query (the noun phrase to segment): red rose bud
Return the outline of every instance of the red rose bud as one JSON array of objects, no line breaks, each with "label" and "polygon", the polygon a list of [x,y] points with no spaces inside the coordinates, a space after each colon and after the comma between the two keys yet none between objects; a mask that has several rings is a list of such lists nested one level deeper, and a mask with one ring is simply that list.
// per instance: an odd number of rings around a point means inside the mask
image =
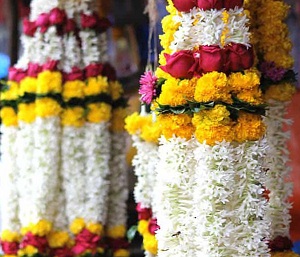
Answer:
[{"label": "red rose bud", "polygon": [[73,67],[71,72],[69,73],[64,73],[63,75],[64,81],[69,81],[82,80],[80,81],[84,80],[84,75],[82,70],[77,67]]},{"label": "red rose bud", "polygon": [[19,82],[27,76],[27,72],[25,70],[19,69],[15,67],[11,67],[10,69],[9,67],[8,79],[12,81]]},{"label": "red rose bud", "polygon": [[172,0],[175,7],[178,11],[183,12],[189,12],[192,8],[197,6],[197,0]]},{"label": "red rose bud", "polygon": [[89,230],[85,229],[83,229],[76,237],[76,239],[75,237],[76,242],[88,242],[92,244],[96,243],[96,244],[100,241],[101,237],[96,234],[91,233]]},{"label": "red rose bud", "polygon": [[45,253],[48,247],[48,243],[46,237],[42,237],[34,235],[30,232],[25,235],[21,244],[20,243],[20,248],[22,249],[29,245],[33,246],[38,249],[39,253]]},{"label": "red rose bud", "polygon": [[157,225],[157,219],[151,219],[148,225],[148,229],[151,234],[154,235],[157,233],[155,232],[161,228]]},{"label": "red rose bud", "polygon": [[40,31],[41,33],[45,33],[47,31],[49,24],[49,14],[43,13],[41,14],[40,14],[35,23],[37,27],[40,27]]},{"label": "red rose bud", "polygon": [[109,64],[111,63],[105,63],[103,66],[102,75],[107,77],[109,81],[115,81],[117,78],[117,76],[115,68],[111,65]]},{"label": "red rose bud", "polygon": [[76,30],[76,24],[74,20],[75,19],[67,19],[67,20],[64,27],[64,31],[65,33],[69,33]]},{"label": "red rose bud", "polygon": [[218,10],[223,8],[223,0],[198,0],[197,2],[197,6],[202,9],[205,10],[213,9],[217,9]]},{"label": "red rose bud", "polygon": [[17,253],[19,249],[19,243],[15,242],[11,242],[1,241],[1,245],[2,251],[3,251],[5,255],[17,255]]},{"label": "red rose bud", "polygon": [[55,60],[50,60],[44,64],[42,69],[44,70],[42,71],[48,70],[52,71],[56,71],[57,69],[57,68],[59,61]]},{"label": "red rose bud", "polygon": [[293,245],[292,241],[287,237],[279,236],[276,237],[276,238],[269,242],[269,247],[271,250],[272,251],[283,251],[292,249]]},{"label": "red rose bud", "polygon": [[31,77],[37,77],[40,72],[42,71],[42,67],[39,64],[35,63],[29,63],[28,66],[27,75]]},{"label": "red rose bud", "polygon": [[188,78],[188,79],[192,78],[194,74],[194,70],[193,70],[195,62],[192,51],[185,50],[181,50],[171,55],[167,54],[165,54],[166,61],[166,65],[162,66],[160,66],[161,69],[168,73],[172,76],[176,78]]},{"label": "red rose bud", "polygon": [[241,0],[224,0],[223,7],[227,9],[227,10],[230,9],[234,9],[236,7],[241,8],[243,6],[243,2],[245,1]]},{"label": "red rose bud", "polygon": [[88,29],[95,28],[98,24],[99,18],[97,14],[87,15],[83,13],[81,15],[81,25],[83,29]]},{"label": "red rose bud", "polygon": [[65,11],[58,8],[55,8],[51,10],[49,16],[49,21],[51,25],[59,25],[63,24],[66,18],[66,14]]},{"label": "red rose bud", "polygon": [[98,64],[93,63],[85,67],[86,76],[87,78],[91,77],[95,77],[101,74],[103,70],[103,64],[98,63]]},{"label": "red rose bud", "polygon": [[152,210],[149,208],[143,208],[141,205],[141,203],[138,203],[136,207],[136,209],[138,213],[138,220],[147,220],[151,218],[152,216]]},{"label": "red rose bud", "polygon": [[204,72],[204,73],[208,72],[217,71],[222,71],[223,69],[224,60],[223,56],[224,56],[222,49],[217,45],[211,45],[207,46],[201,46],[200,50],[198,51],[200,52],[199,67],[200,71]]},{"label": "red rose bud", "polygon": [[225,48],[226,58],[225,70],[228,72],[232,72],[239,71],[251,68],[253,66],[254,60],[254,55],[252,47],[248,47],[243,44],[239,44],[233,43],[229,45],[228,44]]},{"label": "red rose bud", "polygon": [[31,22],[28,18],[24,18],[23,23],[23,30],[24,34],[28,36],[33,37],[37,29],[35,22]]}]

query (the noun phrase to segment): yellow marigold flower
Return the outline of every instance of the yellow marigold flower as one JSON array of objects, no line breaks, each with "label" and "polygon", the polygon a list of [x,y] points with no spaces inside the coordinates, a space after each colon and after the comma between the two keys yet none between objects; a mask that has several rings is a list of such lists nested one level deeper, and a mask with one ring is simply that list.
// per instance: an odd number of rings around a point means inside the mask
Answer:
[{"label": "yellow marigold flower", "polygon": [[113,257],[128,257],[130,256],[130,252],[127,250],[123,249],[119,249],[113,252]]},{"label": "yellow marigold flower", "polygon": [[240,92],[240,91],[252,89],[258,87],[260,84],[260,78],[257,72],[252,72],[246,71],[244,74],[240,72],[232,73],[229,75],[228,79],[228,83],[231,90],[235,92]]},{"label": "yellow marigold flower", "polygon": [[207,73],[200,78],[198,79],[195,91],[195,95],[194,97],[196,101],[200,102],[217,101],[217,100],[221,101],[230,102],[231,100],[230,89],[227,82],[227,78],[225,74],[223,73],[214,71],[214,72]]},{"label": "yellow marigold flower", "polygon": [[117,108],[112,110],[112,111],[111,130],[114,132],[121,132],[125,131],[125,118],[127,115],[127,109],[123,108]]},{"label": "yellow marigold flower", "polygon": [[86,96],[97,95],[101,93],[109,93],[109,84],[107,78],[108,77],[98,76],[96,77],[92,77],[88,78],[87,83],[84,88],[84,93]]},{"label": "yellow marigold flower", "polygon": [[168,73],[164,71],[160,68],[157,68],[155,72],[155,76],[158,78],[171,79],[173,79],[173,77]]},{"label": "yellow marigold flower", "polygon": [[18,106],[18,118],[19,120],[27,123],[31,123],[35,121],[36,115],[35,110],[36,106],[34,102],[32,103],[27,104],[25,103],[20,103]]},{"label": "yellow marigold flower", "polygon": [[52,223],[46,220],[41,220],[36,224],[30,224],[30,228],[32,233],[35,235],[42,237],[45,236],[51,231],[52,227]]},{"label": "yellow marigold flower", "polygon": [[65,246],[68,242],[70,238],[68,233],[64,231],[60,231],[58,232],[52,232],[48,235],[47,239],[48,239],[49,246],[52,248],[60,248]]},{"label": "yellow marigold flower", "polygon": [[71,99],[72,98],[82,98],[84,97],[83,88],[85,87],[85,83],[84,82],[79,80],[74,80],[76,81],[68,81],[64,84],[63,89],[62,95],[65,101],[67,101]]},{"label": "yellow marigold flower", "polygon": [[230,123],[231,122],[230,117],[230,113],[225,106],[221,105],[217,105],[212,109],[208,110],[204,110],[194,114],[194,116],[192,120],[194,126],[197,127],[200,125],[203,126],[204,123],[206,127],[208,127],[214,125],[226,125]]},{"label": "yellow marigold flower", "polygon": [[40,73],[39,73],[37,81],[37,89],[36,93],[39,94],[58,93],[60,93],[62,90],[62,75],[60,72],[56,71],[51,71],[47,70]]},{"label": "yellow marigold flower", "polygon": [[265,93],[264,96],[266,100],[271,100],[271,99],[284,102],[285,101],[290,101],[293,95],[296,91],[296,89],[294,85],[289,83],[283,83],[281,84],[273,85],[270,87],[268,89]]},{"label": "yellow marigold flower", "polygon": [[152,117],[151,115],[145,116],[141,116],[136,112],[135,112],[127,117],[126,116],[125,123],[125,128],[130,135],[133,135],[141,132],[143,127],[146,125],[150,125],[152,122]]},{"label": "yellow marigold flower", "polygon": [[138,227],[137,229],[140,234],[143,235],[148,232],[148,226],[149,222],[146,220],[140,220],[138,223]]},{"label": "yellow marigold flower", "polygon": [[117,100],[118,99],[123,95],[124,91],[122,85],[117,81],[112,81],[114,82],[110,82],[110,86],[111,94],[113,101]]},{"label": "yellow marigold flower", "polygon": [[18,124],[18,120],[17,115],[15,111],[12,107],[3,107],[1,110],[0,114],[1,114],[2,123],[6,126],[16,126]]},{"label": "yellow marigold flower", "polygon": [[17,255],[6,255],[6,254],[1,257],[17,257]]},{"label": "yellow marigold flower", "polygon": [[107,236],[115,239],[118,238],[123,238],[125,236],[126,230],[126,229],[124,225],[119,225],[108,229],[107,232]]},{"label": "yellow marigold flower", "polygon": [[51,98],[45,97],[43,98],[36,99],[36,116],[45,118],[43,117],[55,116],[59,115],[62,109],[59,103],[55,100]]},{"label": "yellow marigold flower", "polygon": [[197,80],[196,78],[189,80],[182,80],[174,78],[169,78],[171,79],[166,80],[162,87],[162,91],[158,99],[159,104],[166,105],[174,106],[186,104],[187,100],[192,100],[193,98],[194,93],[195,89],[195,85]]},{"label": "yellow marigold flower", "polygon": [[84,228],[85,226],[85,222],[83,218],[77,218],[71,223],[70,227],[70,231],[75,235],[79,234]]},{"label": "yellow marigold flower", "polygon": [[18,256],[25,256],[23,255],[31,256],[37,253],[38,253],[38,249],[31,245],[27,245],[25,248],[18,251]]},{"label": "yellow marigold flower", "polygon": [[264,124],[260,115],[251,114],[240,111],[239,116],[237,122],[234,127],[235,135],[235,140],[239,142],[252,141],[254,141],[258,140],[265,134],[266,128],[265,124]]},{"label": "yellow marigold flower", "polygon": [[88,229],[91,233],[95,234],[100,235],[103,233],[103,228],[102,224],[98,223],[94,223],[90,222],[86,225],[87,231]]},{"label": "yellow marigold flower", "polygon": [[8,230],[4,230],[3,232],[2,230],[1,237],[1,241],[12,243],[13,242],[19,242],[20,240],[20,235],[16,232],[15,232]]},{"label": "yellow marigold flower", "polygon": [[173,3],[172,0],[167,0],[168,2],[168,4],[166,8],[168,12],[172,14],[176,14],[178,12],[176,8],[175,8]]},{"label": "yellow marigold flower", "polygon": [[9,88],[5,91],[1,92],[1,97],[0,99],[3,100],[16,100],[18,97],[19,84],[13,81],[8,81],[7,84]]},{"label": "yellow marigold flower", "polygon": [[299,257],[299,255],[292,251],[286,251],[282,252],[271,252],[271,257]]},{"label": "yellow marigold flower", "polygon": [[162,132],[160,124],[157,122],[153,122],[152,124],[146,125],[143,127],[142,132],[140,136],[141,138],[147,142],[151,142],[157,144]]},{"label": "yellow marigold flower", "polygon": [[154,255],[158,254],[157,253],[157,241],[154,235],[153,235],[149,233],[148,233],[144,235],[143,241],[143,245],[146,251],[148,251]]},{"label": "yellow marigold flower", "polygon": [[28,93],[36,93],[37,89],[37,78],[31,77],[26,77],[20,82],[19,95],[22,96],[23,96],[25,92]]},{"label": "yellow marigold flower", "polygon": [[237,94],[237,98],[243,101],[247,102],[251,104],[260,104],[264,103],[263,98],[263,96],[261,90],[258,88],[253,88],[255,89],[246,90],[242,91]]},{"label": "yellow marigold flower", "polygon": [[94,123],[106,122],[110,120],[111,118],[111,113],[112,109],[111,105],[104,103],[92,103],[87,106],[88,112],[87,117],[87,121]]},{"label": "yellow marigold flower", "polygon": [[78,107],[71,108],[67,108],[62,110],[61,119],[61,124],[64,126],[69,126],[80,127],[84,125],[85,121],[85,116],[84,118],[85,112],[84,108],[78,106]]},{"label": "yellow marigold flower", "polygon": [[165,115],[160,115],[157,117],[157,121],[161,124],[162,131],[162,135],[163,135],[168,139],[172,137],[174,135],[182,138],[189,139],[193,136],[194,128],[192,124],[192,119],[190,115],[184,114],[177,115],[171,114],[167,114]]}]

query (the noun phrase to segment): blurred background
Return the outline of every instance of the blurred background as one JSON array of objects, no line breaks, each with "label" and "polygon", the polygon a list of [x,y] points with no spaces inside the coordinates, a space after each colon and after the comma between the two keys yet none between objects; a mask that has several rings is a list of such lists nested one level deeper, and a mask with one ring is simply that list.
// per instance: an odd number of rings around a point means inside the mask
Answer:
[{"label": "blurred background", "polygon": [[[124,86],[125,91],[129,101],[131,111],[139,111],[138,83],[140,75],[144,72],[148,56],[148,45],[149,23],[148,16],[143,13],[148,0],[99,0],[99,11],[107,15],[114,25],[110,32],[109,50],[112,62],[117,71],[118,78]],[[29,14],[29,8],[30,0],[0,0],[0,79],[6,78],[9,66],[15,64],[22,51],[19,38],[21,30],[22,18]],[[291,154],[292,180],[294,183],[294,193],[291,201],[293,202],[291,232],[292,239],[300,252],[300,90],[300,80],[298,75],[297,93],[294,96],[289,106],[287,117],[294,121],[291,130],[291,138],[288,145]],[[295,60],[294,71],[299,74],[300,70],[300,0],[285,0],[291,7],[287,21],[290,31],[290,36],[294,45],[292,53]],[[135,203],[131,194],[128,204],[129,220],[129,226],[136,224]],[[158,6],[159,19],[161,19],[166,14],[165,5],[165,0],[157,0]],[[135,182],[133,171],[129,171],[129,176],[131,193]],[[159,20],[156,27],[158,34],[162,34]],[[158,36],[153,38],[158,45],[158,53],[160,50]],[[151,53],[151,58],[154,58],[153,53]]]}]

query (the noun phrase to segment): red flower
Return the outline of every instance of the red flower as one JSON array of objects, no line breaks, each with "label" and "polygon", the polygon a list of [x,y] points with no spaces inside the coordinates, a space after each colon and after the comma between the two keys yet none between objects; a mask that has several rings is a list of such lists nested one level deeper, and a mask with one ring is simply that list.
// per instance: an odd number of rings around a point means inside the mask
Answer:
[{"label": "red flower", "polygon": [[50,60],[44,64],[43,67],[43,71],[48,70],[53,71],[57,70],[57,68],[59,61],[55,60]]},{"label": "red flower", "polygon": [[226,46],[225,49],[226,56],[225,71],[229,72],[240,71],[245,69],[249,69],[253,65],[254,61],[254,55],[252,47],[249,47],[249,49],[246,45],[233,43],[231,44]]},{"label": "red flower", "polygon": [[3,251],[5,254],[6,255],[17,255],[17,253],[19,249],[19,243],[15,242],[11,242],[1,241],[1,247]]},{"label": "red flower", "polygon": [[40,14],[36,21],[36,23],[35,21],[37,27],[40,27],[40,31],[41,33],[45,33],[46,32],[48,28],[50,23],[49,18],[49,14],[43,13],[41,14]]},{"label": "red flower", "polygon": [[108,63],[105,63],[103,66],[102,75],[107,77],[109,81],[115,81],[117,78],[117,76],[115,68]]},{"label": "red flower", "polygon": [[87,78],[91,77],[95,77],[102,73],[103,69],[103,64],[97,63],[93,63],[85,67],[86,76]]},{"label": "red flower", "polygon": [[23,23],[23,30],[24,34],[28,36],[33,37],[37,29],[36,24],[35,22],[31,22],[28,18],[24,18]]},{"label": "red flower", "polygon": [[109,248],[113,249],[113,251],[120,249],[126,249],[130,246],[129,245],[128,241],[123,238],[108,238],[108,241],[107,241]]},{"label": "red flower", "polygon": [[218,9],[218,10],[222,8],[223,6],[223,0],[198,0],[197,2],[197,6],[202,9],[205,10],[214,9]]},{"label": "red flower", "polygon": [[272,251],[282,251],[289,250],[293,247],[293,243],[292,242],[288,237],[278,236],[276,238],[269,242],[269,247],[271,250]]},{"label": "red flower", "polygon": [[65,247],[63,248],[52,249],[52,255],[50,256],[61,257],[72,257],[73,255],[72,251],[70,251],[72,250],[66,247]]},{"label": "red flower", "polygon": [[65,33],[69,33],[76,30],[76,24],[74,19],[67,19],[67,20],[64,27],[64,31]]},{"label": "red flower", "polygon": [[9,80],[19,82],[27,76],[27,72],[25,70],[19,69],[15,67],[11,67],[10,69],[9,67],[9,71],[8,76]]},{"label": "red flower", "polygon": [[42,68],[39,64],[35,63],[30,63],[28,64],[28,68],[27,72],[28,76],[33,77],[37,77],[40,72],[41,72]]},{"label": "red flower", "polygon": [[224,0],[223,7],[227,9],[234,9],[236,7],[241,8],[243,6],[243,2],[245,1],[241,0]]},{"label": "red flower", "polygon": [[58,8],[55,8],[51,10],[49,16],[49,21],[51,25],[60,25],[64,23],[66,19],[66,15],[65,11]]},{"label": "red flower", "polygon": [[75,245],[72,249],[73,252],[77,255],[81,254],[82,253],[86,250],[88,249],[92,251],[96,251],[98,244],[101,238],[101,237],[97,235],[92,233],[89,230],[85,229],[84,229],[76,236],[75,241]]},{"label": "red flower", "polygon": [[160,68],[171,75],[176,78],[192,78],[194,74],[194,69],[195,59],[194,59],[192,51],[185,50],[181,50],[171,55],[167,54],[165,54],[166,61],[166,65],[164,66],[160,66]]},{"label": "red flower", "polygon": [[157,224],[157,219],[152,219],[149,221],[148,228],[149,232],[153,235],[155,235],[157,230],[161,229],[160,228]]},{"label": "red flower", "polygon": [[136,209],[138,213],[138,220],[147,220],[151,218],[152,216],[152,210],[149,208],[145,208],[141,207],[141,203],[138,203],[136,207]]},{"label": "red flower", "polygon": [[197,0],[173,0],[173,3],[176,9],[181,12],[189,12],[190,10],[191,9],[196,6]]},{"label": "red flower", "polygon": [[41,253],[45,253],[47,249],[48,245],[48,243],[46,237],[42,237],[34,235],[30,232],[24,236],[23,240],[20,245],[21,250],[22,249],[29,245],[33,246],[38,249],[39,252]]},{"label": "red flower", "polygon": [[208,72],[217,71],[222,71],[223,69],[224,62],[223,57],[224,55],[222,49],[217,45],[211,45],[207,46],[201,46],[200,50],[199,51],[200,54],[199,59],[199,72],[204,72],[204,73]]},{"label": "red flower", "polygon": [[84,80],[82,79],[84,79],[84,75],[82,70],[77,67],[73,67],[71,72],[69,73],[64,73],[63,76],[65,81]]},{"label": "red flower", "polygon": [[88,15],[83,13],[81,15],[81,25],[83,29],[89,29],[96,28],[96,27],[98,24],[99,18],[97,14],[95,13],[91,14],[93,15]]}]

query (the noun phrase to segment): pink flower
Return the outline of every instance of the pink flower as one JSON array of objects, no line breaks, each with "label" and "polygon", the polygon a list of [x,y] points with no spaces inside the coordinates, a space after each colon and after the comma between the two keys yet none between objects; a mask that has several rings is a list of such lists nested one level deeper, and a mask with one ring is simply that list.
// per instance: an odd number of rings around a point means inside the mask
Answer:
[{"label": "pink flower", "polygon": [[75,241],[75,245],[72,249],[73,252],[77,255],[81,254],[82,253],[86,250],[90,250],[93,252],[95,252],[97,248],[99,242],[101,238],[101,237],[97,235],[92,233],[88,230],[86,229],[84,229],[76,236]]},{"label": "pink flower", "polygon": [[83,71],[77,67],[73,67],[71,72],[69,73],[64,73],[63,76],[65,81],[84,80],[82,79],[84,78]]},{"label": "pink flower", "polygon": [[136,209],[138,213],[138,220],[146,220],[150,219],[152,215],[152,211],[151,208],[143,208],[141,205],[141,203],[138,203],[136,207]]},{"label": "pink flower", "polygon": [[35,63],[30,63],[28,64],[28,68],[27,72],[28,76],[33,77],[37,77],[40,72],[41,72],[42,68],[39,64]]},{"label": "pink flower", "polygon": [[197,2],[197,6],[202,9],[205,10],[214,9],[218,9],[218,10],[222,8],[223,2],[222,0],[198,0]]},{"label": "pink flower", "polygon": [[95,77],[99,75],[103,70],[103,64],[97,63],[91,63],[93,64],[89,64],[85,69],[86,75],[87,78],[91,77]]},{"label": "pink flower", "polygon": [[99,18],[97,14],[95,13],[91,14],[93,15],[88,15],[83,13],[81,15],[81,25],[83,29],[90,29],[95,28],[98,24]]},{"label": "pink flower", "polygon": [[15,67],[11,67],[10,69],[9,67],[9,72],[8,76],[9,80],[19,82],[27,76],[27,72],[25,70],[19,69]]},{"label": "pink flower", "polygon": [[53,71],[57,70],[57,68],[59,61],[55,60],[50,60],[44,64],[43,67],[43,71],[48,70]]},{"label": "pink flower", "polygon": [[40,27],[40,31],[41,33],[45,33],[46,32],[48,28],[50,23],[49,18],[49,14],[43,13],[41,14],[40,14],[35,23],[37,27]]},{"label": "pink flower", "polygon": [[152,219],[149,221],[148,228],[149,232],[153,235],[155,235],[157,230],[161,229],[160,228],[157,223],[157,219]]},{"label": "pink flower", "polygon": [[281,80],[284,76],[287,71],[287,70],[281,67],[276,67],[275,63],[273,62],[264,62],[260,64],[260,69],[264,76],[270,79],[274,82],[277,82]]},{"label": "pink flower", "polygon": [[15,242],[11,242],[1,241],[1,247],[3,251],[5,254],[6,255],[16,255],[19,249],[19,243]]},{"label": "pink flower", "polygon": [[58,8],[55,8],[51,10],[49,16],[49,21],[51,25],[58,25],[63,24],[66,18],[66,14],[65,11]]},{"label": "pink flower", "polygon": [[147,104],[150,104],[153,99],[156,95],[156,89],[157,77],[150,71],[146,72],[142,75],[139,82],[140,82],[139,94],[141,95],[141,101]]},{"label": "pink flower", "polygon": [[33,37],[37,29],[35,22],[31,22],[28,18],[24,18],[23,23],[23,30],[24,34],[30,37]]},{"label": "pink flower", "polygon": [[64,26],[64,31],[65,33],[69,33],[76,30],[76,24],[74,19],[67,19],[67,20]]},{"label": "pink flower", "polygon": [[45,253],[48,246],[48,243],[46,237],[42,237],[34,235],[30,232],[25,235],[21,244],[20,247],[22,249],[29,245],[36,247],[40,253]]}]

